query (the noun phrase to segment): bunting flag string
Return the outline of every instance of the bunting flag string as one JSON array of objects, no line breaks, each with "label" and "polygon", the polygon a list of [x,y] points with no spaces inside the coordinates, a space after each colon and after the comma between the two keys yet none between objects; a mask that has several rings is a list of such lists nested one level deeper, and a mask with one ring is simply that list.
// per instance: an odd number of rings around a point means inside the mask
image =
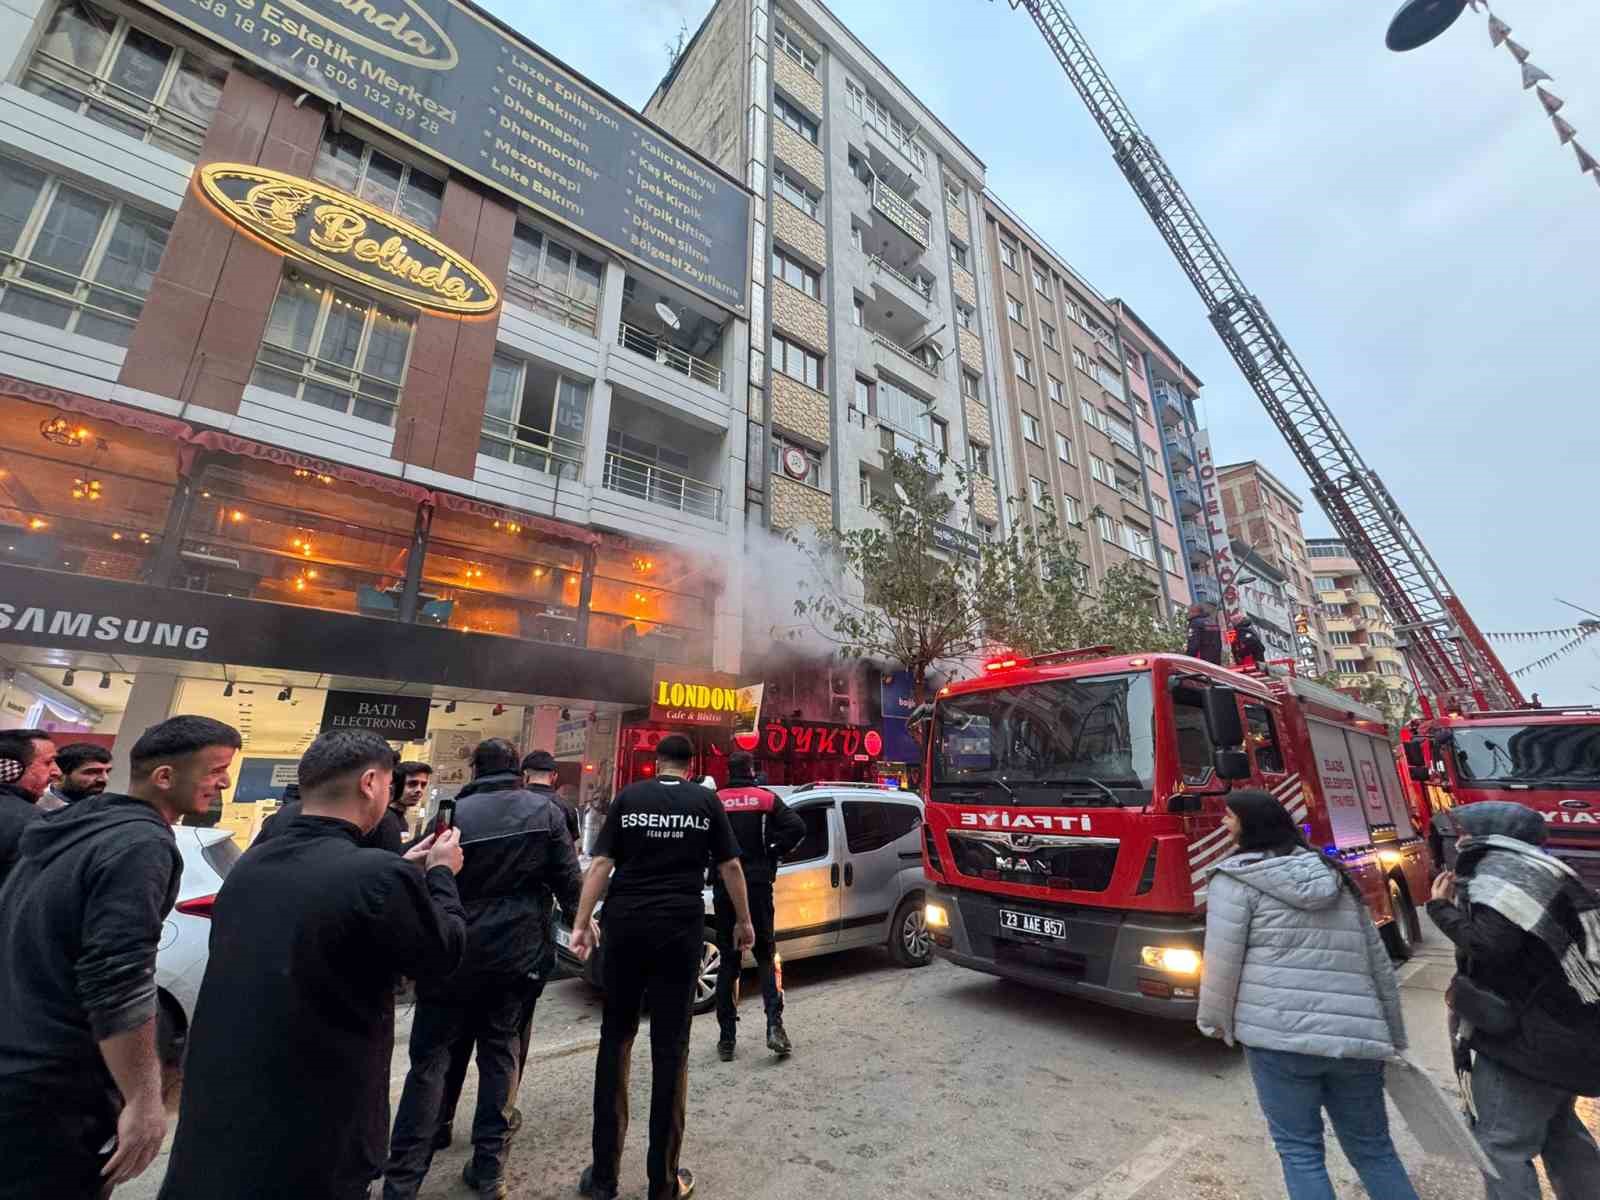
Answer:
[{"label": "bunting flag string", "polygon": [[1554,116],[1552,120],[1561,145],[1566,145],[1576,136],[1576,130],[1572,125],[1559,116]]},{"label": "bunting flag string", "polygon": [[1600,631],[1600,621],[1580,628],[1580,632],[1572,639],[1548,654],[1513,671],[1513,677],[1521,677],[1550,665],[1570,655],[1588,639]]},{"label": "bunting flag string", "polygon": [[1535,90],[1545,113],[1551,120],[1560,145],[1573,145],[1580,172],[1591,174],[1600,185],[1600,161],[1575,140],[1577,132],[1574,126],[1557,114],[1566,105],[1564,100],[1539,84],[1553,81],[1551,75],[1530,60],[1531,52],[1510,36],[1512,32],[1511,26],[1492,12],[1487,0],[1467,0],[1473,11],[1487,13],[1487,26],[1491,46],[1497,48],[1503,45],[1519,64],[1523,90]]},{"label": "bunting flag string", "polygon": [[1580,144],[1575,141],[1572,142],[1581,170],[1585,172],[1596,172],[1600,167],[1600,162]]},{"label": "bunting flag string", "polygon": [[1552,94],[1542,87],[1537,87],[1536,93],[1547,113],[1553,117],[1564,105],[1564,101]]},{"label": "bunting flag string", "polygon": [[1484,635],[1494,640],[1506,642],[1522,642],[1574,637],[1581,634],[1585,636],[1596,631],[1600,626],[1598,622],[1588,622],[1569,627],[1530,631],[1492,632]]},{"label": "bunting flag string", "polygon": [[1493,47],[1498,48],[1510,34],[1511,30],[1510,26],[1491,13],[1488,23],[1491,43]]}]

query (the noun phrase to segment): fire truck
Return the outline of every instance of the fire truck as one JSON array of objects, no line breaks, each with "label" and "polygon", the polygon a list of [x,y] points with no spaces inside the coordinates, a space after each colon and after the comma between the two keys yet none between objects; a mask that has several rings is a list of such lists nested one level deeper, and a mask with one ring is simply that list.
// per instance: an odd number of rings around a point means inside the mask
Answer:
[{"label": "fire truck", "polygon": [[1417,909],[1428,898],[1429,854],[1411,813],[1381,713],[1339,692],[1284,672],[1244,674],[1177,654],[1111,657],[1106,647],[995,661],[980,676],[940,688],[924,726],[926,921],[938,955],[963,966],[1156,1016],[1193,1019],[1197,1008],[1209,873],[1232,849],[1221,819],[1230,790],[1263,789],[1281,799],[1313,847],[1340,863],[1358,885],[1394,957],[1406,958],[1420,933]]}]

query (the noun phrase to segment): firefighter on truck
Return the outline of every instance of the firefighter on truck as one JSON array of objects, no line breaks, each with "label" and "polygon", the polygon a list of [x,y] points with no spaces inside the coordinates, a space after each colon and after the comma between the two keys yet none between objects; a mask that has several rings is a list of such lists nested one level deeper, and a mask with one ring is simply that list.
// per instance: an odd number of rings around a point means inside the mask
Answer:
[{"label": "firefighter on truck", "polygon": [[1416,912],[1428,897],[1429,856],[1413,820],[1380,712],[1342,694],[1290,675],[1245,674],[1177,654],[1115,656],[1100,648],[988,663],[979,677],[941,688],[923,724],[927,921],[937,954],[963,966],[1157,1016],[1193,1020],[1197,1005],[1208,872],[1231,851],[1222,822],[1225,795],[1233,788],[1256,788],[1277,795],[1316,847],[1337,859],[1355,879],[1395,958],[1408,957],[1420,930]]}]

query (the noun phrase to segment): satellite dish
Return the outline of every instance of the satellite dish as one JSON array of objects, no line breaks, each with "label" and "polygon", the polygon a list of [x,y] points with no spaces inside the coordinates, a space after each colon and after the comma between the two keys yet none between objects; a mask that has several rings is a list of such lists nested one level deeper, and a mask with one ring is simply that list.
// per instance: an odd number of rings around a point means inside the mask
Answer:
[{"label": "satellite dish", "polygon": [[659,319],[669,328],[676,331],[681,328],[681,320],[673,308],[664,301],[658,301],[654,306],[654,310]]},{"label": "satellite dish", "polygon": [[893,484],[893,489],[896,495],[903,505],[910,506],[911,501],[903,486],[897,480]]},{"label": "satellite dish", "polygon": [[1460,16],[1467,6],[1468,0],[1407,0],[1392,19],[1386,34],[1386,45],[1392,51],[1403,52],[1415,49],[1430,42],[1446,31]]}]

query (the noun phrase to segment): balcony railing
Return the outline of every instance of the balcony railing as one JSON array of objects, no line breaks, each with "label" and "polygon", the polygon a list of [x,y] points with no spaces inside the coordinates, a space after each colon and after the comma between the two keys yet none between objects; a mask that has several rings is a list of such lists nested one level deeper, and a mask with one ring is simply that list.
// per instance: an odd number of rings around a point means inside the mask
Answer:
[{"label": "balcony railing", "polygon": [[[23,85],[27,90],[77,112],[83,112],[93,120],[193,162],[197,159],[209,125],[210,115],[184,110],[172,102],[159,103],[105,78],[100,77],[41,49],[35,52]],[[186,53],[179,77],[195,75],[194,60]],[[220,93],[220,78],[215,85]]]},{"label": "balcony railing", "polygon": [[593,335],[596,331],[598,310],[596,305],[576,298],[524,275],[508,274],[504,289],[506,298],[522,304],[575,330]]},{"label": "balcony railing", "polygon": [[604,487],[654,504],[711,520],[722,520],[722,488],[671,470],[615,451],[608,451],[605,460]]},{"label": "balcony railing", "polygon": [[577,480],[582,474],[584,448],[581,442],[559,437],[537,429],[486,415],[480,437],[480,453],[570,480]]},{"label": "balcony railing", "polygon": [[871,265],[898,280],[921,296],[925,300],[931,300],[932,294],[932,283],[925,279],[917,280],[905,274],[883,259],[877,256],[870,256],[868,261]]},{"label": "balcony railing", "polygon": [[1176,429],[1169,427],[1164,438],[1172,466],[1179,471],[1186,470],[1193,465],[1193,458],[1187,438],[1183,437]]},{"label": "balcony railing", "polygon": [[620,323],[618,344],[633,352],[652,359],[660,365],[718,389],[722,386],[723,372],[720,366],[695,356],[671,344],[663,338],[625,323]]},{"label": "balcony railing", "polygon": [[1137,462],[1139,458],[1138,444],[1132,432],[1123,428],[1108,418],[1103,425],[1103,430],[1112,441],[1134,456]]},{"label": "balcony railing", "polygon": [[928,217],[924,216],[911,202],[887,185],[881,177],[874,177],[872,191],[872,201],[874,206],[909,237],[925,248],[931,243],[931,225]]},{"label": "balcony railing", "polygon": [[1096,377],[1101,386],[1120,399],[1126,402],[1127,397],[1120,374],[1097,362],[1096,367]]},{"label": "balcony railing", "polygon": [[896,355],[930,375],[937,377],[939,373],[937,367],[931,364],[924,358],[916,354],[879,332],[869,330],[870,337],[875,342],[896,354]]},{"label": "balcony railing", "polygon": [[1198,490],[1192,485],[1184,481],[1179,480],[1174,483],[1172,491],[1180,512],[1186,515],[1191,515],[1201,512],[1203,505]]}]

